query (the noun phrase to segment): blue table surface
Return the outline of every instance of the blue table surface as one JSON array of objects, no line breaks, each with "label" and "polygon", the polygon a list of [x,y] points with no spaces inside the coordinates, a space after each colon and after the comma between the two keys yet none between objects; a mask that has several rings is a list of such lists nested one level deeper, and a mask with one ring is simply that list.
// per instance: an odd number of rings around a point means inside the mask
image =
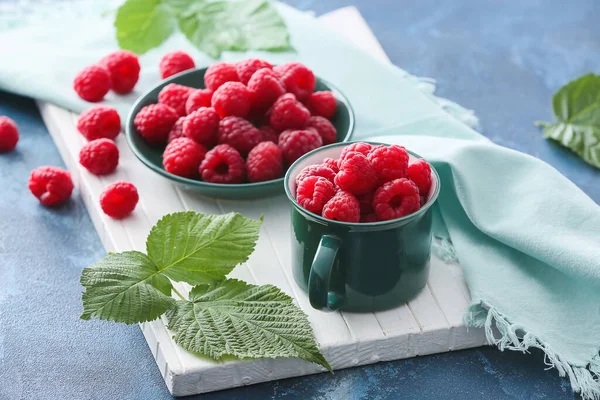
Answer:
[{"label": "blue table surface", "polygon": [[[0,92],[0,115],[9,115],[20,126],[21,138],[17,151],[0,157],[0,399],[171,399],[139,327],[80,320],[80,270],[106,254],[77,192],[66,206],[56,209],[45,209],[29,194],[26,183],[30,171],[41,165],[64,165],[32,100]],[[496,143],[534,155],[557,168],[600,204],[600,173],[570,153],[544,140],[532,121],[551,120],[550,98],[562,84],[587,72],[599,72],[600,66],[600,3],[596,0],[544,0],[458,0],[443,3],[433,0],[353,0],[395,64],[417,75],[437,78],[439,94],[477,111],[485,134]],[[542,353],[535,351],[529,354],[481,348],[337,371],[335,375],[323,374],[278,381],[203,395],[201,399],[429,399],[433,398],[538,399],[576,399],[565,379],[559,378],[555,370],[545,371]],[[340,0],[288,0],[291,5],[320,14],[349,4]]]}]

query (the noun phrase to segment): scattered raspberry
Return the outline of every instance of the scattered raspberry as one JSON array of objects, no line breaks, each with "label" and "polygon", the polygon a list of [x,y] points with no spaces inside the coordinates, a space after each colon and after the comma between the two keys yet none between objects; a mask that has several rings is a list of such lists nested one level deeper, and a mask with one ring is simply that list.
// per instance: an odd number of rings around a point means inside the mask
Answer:
[{"label": "scattered raspberry", "polygon": [[94,175],[105,175],[114,172],[118,164],[119,158],[119,152],[115,143],[111,140],[104,138],[91,141],[85,144],[81,149],[79,155],[79,163]]},{"label": "scattered raspberry", "polygon": [[184,71],[195,68],[195,64],[193,60],[187,53],[180,51],[175,51],[164,55],[159,64],[159,69],[161,74],[162,80],[168,77]]},{"label": "scattered raspberry", "polygon": [[414,182],[417,187],[419,191],[423,196],[427,196],[430,190],[432,183],[431,172],[431,168],[429,164],[423,159],[419,159],[415,161],[415,162],[408,166],[408,170],[407,174],[409,179]]},{"label": "scattered raspberry", "polygon": [[301,170],[296,177],[295,181],[297,185],[304,179],[310,176],[316,176],[325,178],[333,183],[336,173],[330,168],[326,166],[322,165],[309,165]]},{"label": "scattered raspberry", "polygon": [[262,136],[259,130],[246,120],[239,117],[230,116],[224,118],[219,122],[218,129],[218,142],[221,144],[227,144],[235,148],[240,154],[245,155],[253,149],[257,144],[261,142]]},{"label": "scattered raspberry", "polygon": [[339,172],[339,167],[338,160],[331,158],[327,158],[322,161],[322,165],[326,166],[333,170],[335,173]]},{"label": "scattered raspberry", "polygon": [[82,135],[89,141],[101,138],[113,139],[116,138],[120,131],[121,127],[121,122],[119,114],[114,108],[101,105],[96,105],[82,112],[78,120],[77,128]]},{"label": "scattered raspberry", "polygon": [[420,208],[419,200],[419,192],[417,187],[410,179],[401,178],[386,183],[376,190],[373,201],[373,205],[376,213],[379,220],[389,220],[402,217],[416,211]]},{"label": "scattered raspberry", "polygon": [[272,70],[273,66],[267,61],[254,58],[250,58],[239,62],[235,64],[238,78],[239,76],[239,81],[246,85],[248,85],[251,78],[255,72],[261,69],[265,69]]},{"label": "scattered raspberry", "polygon": [[266,110],[281,96],[285,93],[285,89],[275,74],[272,69],[264,68],[255,72],[250,79],[248,83],[248,88],[252,94],[253,107],[258,110]]},{"label": "scattered raspberry", "polygon": [[158,104],[153,104],[143,107],[137,114],[134,119],[134,124],[138,132],[146,141],[149,145],[163,145],[167,140],[170,131],[178,118],[177,113],[170,107],[160,103]]},{"label": "scattered raspberry", "polygon": [[290,165],[299,158],[310,151],[319,147],[322,146],[322,141],[320,136],[313,130],[298,130],[296,131],[291,130],[285,131],[279,136],[279,146],[282,150],[285,162]]},{"label": "scattered raspberry", "polygon": [[319,91],[311,94],[308,99],[306,104],[312,115],[319,116],[329,119],[333,118],[335,114],[337,106],[337,102],[332,92],[326,91]]},{"label": "scattered raspberry", "polygon": [[70,198],[74,186],[69,172],[57,167],[45,166],[36,169],[29,175],[28,186],[33,195],[45,206],[56,206],[62,204]]},{"label": "scattered raspberry", "polygon": [[180,117],[175,123],[171,129],[168,136],[167,142],[169,143],[175,139],[182,137],[186,137],[185,136],[183,132],[183,124],[185,120],[186,117]]},{"label": "scattered raspberry", "polygon": [[187,178],[195,178],[199,174],[198,169],[207,151],[204,147],[193,140],[186,137],[182,137],[174,140],[168,144],[163,154],[163,165],[166,171],[175,175]]},{"label": "scattered raspberry", "polygon": [[277,133],[273,128],[268,125],[264,125],[259,128],[259,132],[261,133],[261,142],[270,141],[276,144],[278,144],[279,135]]},{"label": "scattered raspberry", "polygon": [[131,213],[135,208],[139,199],[139,196],[136,187],[131,183],[124,181],[116,181],[106,187],[100,197],[100,205],[105,214],[115,219],[122,219]]},{"label": "scattered raspberry", "polygon": [[211,107],[211,101],[213,93],[210,89],[195,89],[189,96],[185,104],[185,110],[187,115],[193,112],[202,107]]},{"label": "scattered raspberry", "polygon": [[336,190],[332,182],[322,177],[316,176],[309,176],[301,180],[296,189],[296,198],[300,206],[311,212],[318,214],[321,214],[324,206],[335,194]]},{"label": "scattered raspberry", "polygon": [[378,222],[379,220],[376,213],[372,212],[374,213],[365,214],[361,214],[360,221],[362,223],[367,223]]},{"label": "scattered raspberry", "polygon": [[207,147],[213,146],[217,141],[217,133],[219,125],[219,119],[218,115],[214,109],[210,107],[202,107],[188,115],[183,122],[183,131],[184,135]]},{"label": "scattered raspberry", "polygon": [[106,68],[96,65],[92,65],[85,68],[75,77],[73,86],[79,97],[88,102],[97,102],[103,99],[110,89],[111,87],[110,75]]},{"label": "scattered raspberry", "polygon": [[273,69],[284,85],[287,92],[294,94],[299,101],[306,101],[315,89],[316,83],[316,79],[313,72],[303,64],[296,62],[289,62],[274,67]]},{"label": "scattered raspberry", "polygon": [[9,152],[13,150],[16,146],[19,139],[19,135],[18,128],[14,121],[9,118],[5,116],[0,116],[0,152]]},{"label": "scattered raspberry", "polygon": [[277,99],[270,110],[270,116],[269,118],[271,126],[277,130],[296,129],[301,129],[305,127],[308,122],[310,117],[310,113],[306,107],[299,102],[294,95],[289,93],[283,95]]},{"label": "scattered raspberry", "polygon": [[158,102],[166,105],[172,108],[177,112],[180,117],[186,115],[186,101],[190,95],[194,90],[193,88],[185,86],[179,84],[171,83],[162,88],[158,96]]},{"label": "scattered raspberry", "polygon": [[359,201],[361,215],[369,214],[374,212],[373,205],[372,205],[374,194],[373,192],[370,192],[360,196],[357,196],[357,200]]},{"label": "scattered raspberry", "polygon": [[227,116],[235,116],[245,118],[249,113],[251,106],[251,94],[247,87],[239,82],[226,82],[217,89],[213,94],[211,103],[213,107],[222,119]]},{"label": "scattered raspberry", "polygon": [[309,118],[306,128],[313,128],[318,132],[322,139],[324,145],[330,144],[335,142],[337,133],[336,129],[332,123],[324,117],[317,116],[313,116]]},{"label": "scattered raspberry", "polygon": [[283,163],[281,150],[279,148],[274,142],[262,142],[257,145],[249,152],[246,163],[246,168],[249,182],[259,182],[273,180],[281,177],[283,173]]},{"label": "scattered raspberry", "polygon": [[102,58],[99,63],[107,69],[109,73],[111,82],[112,90],[119,94],[125,94],[131,92],[135,86],[139,78],[140,68],[139,60],[137,55],[127,50],[118,50]]},{"label": "scattered raspberry", "polygon": [[377,186],[378,180],[376,171],[363,154],[358,152],[351,152],[346,154],[344,159],[339,163],[339,171],[336,176],[334,182],[340,188],[356,195],[360,195],[365,194],[371,191]]},{"label": "scattered raspberry", "polygon": [[360,209],[358,200],[350,193],[342,190],[340,190],[323,206],[322,216],[327,219],[354,223],[359,222],[360,218]]},{"label": "scattered raspberry", "polygon": [[409,156],[406,150],[403,146],[395,145],[389,146],[377,146],[367,156],[368,160],[377,172],[381,184],[392,180],[406,177],[407,170],[408,166]]},{"label": "scattered raspberry", "polygon": [[222,85],[227,82],[239,82],[239,79],[235,65],[223,62],[218,62],[211,65],[207,70],[204,76],[204,80],[206,88],[214,92]]},{"label": "scattered raspberry", "polygon": [[207,182],[222,184],[243,183],[246,174],[244,160],[236,149],[229,145],[225,144],[221,144],[216,146],[207,153],[199,168],[203,180]]},{"label": "scattered raspberry", "polygon": [[340,162],[345,158],[346,154],[350,153],[351,152],[357,152],[361,153],[367,157],[369,153],[373,148],[374,147],[370,144],[362,142],[356,142],[358,143],[353,143],[345,147],[342,151],[339,158]]}]

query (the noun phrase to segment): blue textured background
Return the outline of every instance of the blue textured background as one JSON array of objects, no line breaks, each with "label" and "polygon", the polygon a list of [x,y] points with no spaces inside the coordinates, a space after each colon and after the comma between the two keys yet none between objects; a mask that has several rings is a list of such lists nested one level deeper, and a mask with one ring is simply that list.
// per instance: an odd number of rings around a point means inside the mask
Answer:
[{"label": "blue textured background", "polygon": [[[95,321],[79,321],[81,288],[78,283],[80,269],[102,257],[105,253],[77,192],[68,205],[51,211],[40,206],[25,187],[29,171],[41,165],[64,165],[32,101],[0,92],[0,115],[8,115],[18,123],[22,135],[16,152],[0,156],[0,399],[166,399],[170,397],[139,328]],[[600,72],[600,3],[596,0],[565,1],[561,0],[458,0],[443,2],[432,0],[355,0],[356,4],[394,63],[417,75],[437,78],[439,94],[477,111],[486,135],[495,142],[528,153],[551,163],[600,204],[600,173],[568,152],[544,140],[532,121],[551,119],[550,98],[563,83],[587,72]],[[536,351],[529,355],[484,348],[393,362],[294,379],[203,395],[201,399],[425,399],[436,398],[535,399],[574,399],[567,381],[558,377],[555,371],[544,371],[543,355]],[[288,0],[289,4],[304,10],[313,9],[319,14],[349,4],[340,0]]]}]

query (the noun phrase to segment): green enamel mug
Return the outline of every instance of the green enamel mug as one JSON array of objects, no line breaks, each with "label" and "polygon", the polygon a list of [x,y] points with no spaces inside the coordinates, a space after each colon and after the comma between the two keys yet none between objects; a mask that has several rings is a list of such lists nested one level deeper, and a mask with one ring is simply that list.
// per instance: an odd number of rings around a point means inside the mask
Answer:
[{"label": "green enamel mug", "polygon": [[[293,276],[298,285],[308,293],[310,303],[315,309],[335,311],[340,310],[363,312],[389,309],[397,306],[414,297],[426,284],[429,272],[432,236],[432,206],[438,197],[440,186],[438,173],[432,168],[432,186],[424,204],[417,212],[394,220],[370,223],[349,223],[329,220],[308,211],[295,201],[295,178],[301,170],[307,166],[321,163],[324,158],[338,158],[341,152],[349,143],[337,143],[314,150],[297,160],[288,170],[285,177],[285,190],[292,207],[291,212],[292,240],[291,247]],[[422,157],[409,151],[411,161]]]}]

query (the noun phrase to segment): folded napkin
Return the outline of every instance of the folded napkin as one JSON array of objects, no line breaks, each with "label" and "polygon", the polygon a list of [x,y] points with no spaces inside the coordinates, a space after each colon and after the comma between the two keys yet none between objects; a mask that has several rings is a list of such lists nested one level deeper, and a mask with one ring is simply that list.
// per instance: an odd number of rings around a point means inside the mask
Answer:
[{"label": "folded napkin", "polygon": [[[293,59],[302,61],[345,93],[355,110],[357,121],[354,139],[368,139],[401,144],[429,159],[440,173],[442,189],[436,210],[439,222],[436,234],[452,241],[472,296],[472,303],[465,316],[468,325],[485,327],[488,339],[502,349],[525,351],[532,346],[545,351],[547,363],[569,378],[574,389],[587,398],[600,399],[600,208],[574,185],[548,165],[530,156],[497,146],[451,116],[433,99],[422,92],[404,71],[373,59],[308,16],[287,6],[277,4],[291,32],[295,53],[224,53],[223,60],[234,61],[251,56],[263,57],[275,63]],[[90,106],[76,97],[71,87],[73,78],[80,69],[117,48],[111,17],[102,17],[96,0],[82,7],[69,6],[69,16],[49,14],[33,22],[0,25],[0,49],[4,62],[0,63],[0,88],[51,102],[77,112]],[[194,49],[181,35],[174,35],[162,45],[141,57],[142,75],[134,93],[124,96],[108,95],[104,103],[117,107],[124,119],[133,100],[158,81],[158,60],[166,51],[178,49],[190,52],[201,67],[214,61]]]}]

